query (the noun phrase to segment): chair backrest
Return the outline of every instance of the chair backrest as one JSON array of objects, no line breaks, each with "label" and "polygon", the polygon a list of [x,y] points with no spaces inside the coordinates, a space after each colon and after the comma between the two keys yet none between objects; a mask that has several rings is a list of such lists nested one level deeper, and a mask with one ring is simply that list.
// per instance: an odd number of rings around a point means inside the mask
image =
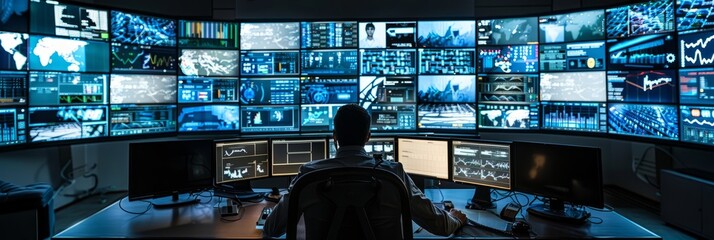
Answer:
[{"label": "chair backrest", "polygon": [[298,234],[297,227],[300,217],[304,217],[306,239],[412,239],[412,223],[407,189],[405,183],[395,174],[384,169],[367,167],[337,167],[317,170],[309,172],[298,179],[291,190],[289,201],[287,239],[296,239]]}]

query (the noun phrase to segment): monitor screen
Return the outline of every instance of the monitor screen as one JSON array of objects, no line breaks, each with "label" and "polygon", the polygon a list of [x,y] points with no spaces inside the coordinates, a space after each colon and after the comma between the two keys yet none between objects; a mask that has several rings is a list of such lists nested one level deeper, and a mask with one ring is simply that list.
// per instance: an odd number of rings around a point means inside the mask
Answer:
[{"label": "monitor screen", "polygon": [[605,41],[600,41],[596,42],[589,42],[577,43],[559,44],[541,45],[539,55],[540,59],[540,71],[545,71],[549,72],[558,71],[573,71],[596,70],[605,70],[606,58],[605,50],[606,52]]},{"label": "monitor screen", "polygon": [[679,124],[678,120],[679,115],[675,106],[668,105],[634,104],[610,103],[608,106],[608,133],[613,134],[673,140],[679,140]]},{"label": "monitor screen", "polygon": [[18,72],[0,71],[0,106],[19,105],[26,105],[28,100],[27,95],[27,72]]},{"label": "monitor screen", "polygon": [[571,203],[577,205],[586,205],[600,208],[604,207],[601,152],[599,148],[541,143],[521,142],[513,142],[511,146],[512,158],[513,190],[533,194]]},{"label": "monitor screen", "polygon": [[314,50],[312,51],[301,51],[301,71],[302,75],[359,75],[358,62],[358,50]]},{"label": "monitor screen", "polygon": [[606,71],[597,71],[593,72],[574,72],[552,73],[540,73],[540,101],[556,101],[579,102],[605,102],[607,97],[606,86]]},{"label": "monitor screen", "polygon": [[416,37],[416,22],[359,22],[359,48],[414,48],[416,45],[415,41]]},{"label": "monitor screen", "polygon": [[359,82],[357,78],[331,78],[309,77],[302,77],[300,86],[301,104],[332,104],[357,103],[360,91],[359,90]]},{"label": "monitor screen", "polygon": [[674,1],[670,0],[654,0],[648,2],[633,4],[632,5],[606,9],[606,18],[607,34],[608,38],[615,38],[673,31],[675,26],[674,5]]},{"label": "monitor screen", "polygon": [[175,103],[177,99],[177,77],[174,75],[148,75],[126,74],[112,74],[110,82],[110,104],[116,104],[133,103],[137,104],[166,103]]},{"label": "monitor screen", "polygon": [[477,71],[480,73],[534,73],[538,72],[538,52],[539,45],[508,45],[506,46],[487,46],[478,48],[479,59],[478,60]]},{"label": "monitor screen", "polygon": [[300,49],[300,26],[298,22],[289,22],[287,23],[241,23],[240,40],[241,44],[239,49],[246,50],[276,49]]},{"label": "monitor screen", "polygon": [[29,55],[29,66],[30,70],[62,71],[78,72],[108,72],[110,67],[109,64],[109,44],[104,42],[78,40],[38,36],[30,35],[30,41],[29,50],[32,54]]},{"label": "monitor screen", "polygon": [[455,140],[452,143],[452,154],[451,158],[453,173],[453,180],[457,182],[509,190],[511,189],[511,173],[510,146],[507,144],[502,144],[484,143],[471,141]]},{"label": "monitor screen", "polygon": [[343,104],[318,104],[312,105],[303,104],[301,107],[301,131],[306,132],[319,132],[332,131],[334,128],[334,124],[333,119],[337,111]]},{"label": "monitor screen", "polygon": [[476,103],[418,103],[417,126],[420,129],[431,129],[454,130],[476,130]]},{"label": "monitor screen", "polygon": [[359,43],[358,38],[358,26],[357,22],[301,22],[301,47],[305,49],[341,48],[357,48]]},{"label": "monitor screen", "polygon": [[178,29],[178,47],[197,48],[209,48],[232,49],[237,49],[239,46],[239,41],[238,37],[240,29],[240,25],[238,23],[205,21],[183,20],[179,20]]},{"label": "monitor screen", "polygon": [[280,106],[276,105],[268,106],[249,106],[243,105],[241,108],[241,133],[258,133],[281,132],[295,132],[300,131],[300,107],[296,105],[290,106]]},{"label": "monitor screen", "polygon": [[607,105],[603,103],[562,102],[542,102],[542,117],[543,121],[542,128],[546,129],[572,131],[581,131],[607,133]]},{"label": "monitor screen", "polygon": [[703,31],[686,34],[679,34],[680,48],[680,65],[682,68],[689,67],[695,67],[714,66],[714,51],[711,47],[707,47],[707,45],[714,37],[714,31]]},{"label": "monitor screen", "polygon": [[645,71],[608,71],[607,74],[608,101],[615,102],[629,102],[652,103],[677,103],[676,93],[678,85],[675,70],[647,70]]},{"label": "monitor screen", "polygon": [[176,141],[129,143],[129,199],[134,200],[163,197],[179,193],[192,192],[199,192],[212,186],[213,178],[212,170],[213,158],[213,140],[181,140]]},{"label": "monitor screen", "polygon": [[182,49],[179,58],[179,64],[182,75],[195,76],[238,76],[239,72],[239,51],[235,50],[208,50],[186,49]]},{"label": "monitor screen", "polygon": [[4,107],[0,109],[0,146],[5,146],[10,145],[21,144],[26,142],[26,121],[27,113],[25,108],[10,108]]},{"label": "monitor screen", "polygon": [[517,75],[513,74],[480,74],[478,77],[478,88],[477,90],[479,103],[506,103],[510,104],[515,103],[529,103],[538,102],[539,86],[538,79],[538,75],[534,74],[521,74]]},{"label": "monitor screen", "polygon": [[277,75],[299,75],[299,68],[300,52],[296,51],[241,51],[241,62],[240,60],[241,75],[246,76]]},{"label": "monitor screen", "polygon": [[168,73],[175,74],[178,68],[178,60],[176,48],[166,47],[160,47],[144,45],[136,45],[120,43],[112,43],[111,62],[111,68],[112,72],[121,73]]},{"label": "monitor screen", "polygon": [[490,20],[477,20],[478,30],[478,45],[500,45],[521,44],[538,43],[538,34],[537,30],[538,26],[538,19],[535,17],[525,17],[523,18],[489,19]]},{"label": "monitor screen", "polygon": [[111,11],[112,41],[117,42],[134,44],[158,46],[176,46],[177,40],[176,20],[151,16],[142,15],[131,13],[127,13],[119,11]]},{"label": "monitor screen", "polygon": [[30,107],[28,114],[29,137],[31,142],[43,142],[104,137],[108,136],[108,112],[106,106],[61,106],[57,107]]},{"label": "monitor screen", "polygon": [[612,38],[625,37],[629,35],[629,28],[628,30],[629,22],[628,14],[629,12],[629,6],[621,6],[618,7],[606,9],[606,32],[607,38]]},{"label": "monitor screen", "polygon": [[540,32],[539,39],[539,43],[552,43],[578,41],[596,40],[605,38],[605,12],[602,9],[598,10],[594,10],[555,15],[547,16],[542,16],[538,18]]},{"label": "monitor screen", "polygon": [[685,142],[696,143],[714,146],[714,114],[714,106],[680,106],[681,115],[681,140]]},{"label": "monitor screen", "polygon": [[539,109],[537,103],[532,103],[530,104],[479,104],[478,109],[479,113],[478,116],[479,128],[486,129],[538,129],[539,125]]},{"label": "monitor screen", "polygon": [[365,108],[370,114],[372,118],[371,130],[386,131],[416,130],[416,104],[415,86],[416,82],[413,77],[360,77],[360,86],[359,105]]},{"label": "monitor screen", "polygon": [[110,108],[110,136],[117,136],[168,133],[173,133],[177,131],[176,118],[176,105],[112,105]]},{"label": "monitor screen", "polygon": [[385,49],[381,50],[370,50],[360,49],[361,69],[361,75],[412,75],[416,74],[416,52],[414,49],[396,50],[392,49],[388,50]]},{"label": "monitor screen", "polygon": [[[365,144],[364,149],[366,153],[370,156],[377,154],[381,155],[383,160],[388,161],[395,161],[395,139],[388,137],[371,137]],[[330,138],[329,141],[329,158],[335,158],[337,151],[334,139]]]},{"label": "monitor screen", "polygon": [[3,1],[3,5],[2,9],[4,13],[2,18],[0,18],[0,30],[24,32],[28,32],[29,5],[28,1],[22,0],[16,1]]},{"label": "monitor screen", "polygon": [[474,75],[469,76],[447,75],[445,76],[419,76],[418,81],[418,102],[423,103],[476,103],[476,82]]},{"label": "monitor screen", "polygon": [[237,181],[269,177],[268,166],[269,168],[268,140],[243,140],[239,141],[233,141],[216,143],[215,148],[216,159],[215,164],[215,183],[220,184]]},{"label": "monitor screen", "polygon": [[179,106],[178,121],[178,132],[211,132],[238,131],[240,128],[240,115],[239,106],[237,105],[185,105]]},{"label": "monitor screen", "polygon": [[0,31],[0,44],[4,50],[0,52],[0,70],[27,70],[28,66],[27,62],[28,54],[28,41],[29,35],[22,33],[4,32]]},{"label": "monitor screen", "polygon": [[476,74],[475,63],[475,49],[419,49],[419,74]]},{"label": "monitor screen", "polygon": [[101,10],[60,3],[53,0],[31,0],[31,6],[30,32],[48,35],[54,35],[64,37],[92,39],[93,40],[102,40],[107,41],[109,38],[109,27],[108,12],[105,10]]},{"label": "monitor screen", "polygon": [[677,67],[677,44],[675,40],[674,34],[655,34],[623,39],[614,39],[608,40],[607,46],[608,58],[607,66],[609,70],[630,69],[665,69]]},{"label": "monitor screen", "polygon": [[474,21],[418,21],[418,29],[417,46],[421,48],[438,48],[455,47],[472,48],[476,46],[476,25]]},{"label": "monitor screen", "polygon": [[77,105],[100,104],[108,104],[107,89],[108,74],[67,73],[55,72],[36,72],[34,71],[29,73],[29,93],[31,106],[50,105]]},{"label": "monitor screen", "polygon": [[254,105],[263,105],[270,104],[287,105],[300,104],[300,79],[296,77],[294,78],[241,78],[239,92],[240,90],[240,100],[241,104]]},{"label": "monitor screen", "polygon": [[271,140],[272,172],[271,176],[277,176],[296,175],[303,164],[316,160],[326,159],[328,154],[327,149],[327,143],[325,138],[319,138],[315,139],[275,139]]},{"label": "monitor screen", "polygon": [[418,175],[447,180],[449,179],[449,140],[431,139],[407,138],[398,137],[397,140],[397,161],[402,163],[405,172]]},{"label": "monitor screen", "polygon": [[676,7],[675,12],[677,24],[677,30],[681,31],[685,30],[696,29],[710,28],[714,27],[714,6],[709,0],[676,0]]},{"label": "monitor screen", "polygon": [[714,105],[714,68],[702,68],[698,69],[679,69],[680,90],[679,91],[681,104],[701,104]]},{"label": "monitor screen", "polygon": [[234,78],[206,77],[180,76],[178,79],[178,103],[199,103],[222,102],[237,102],[239,101],[237,93],[238,85],[238,79]]}]

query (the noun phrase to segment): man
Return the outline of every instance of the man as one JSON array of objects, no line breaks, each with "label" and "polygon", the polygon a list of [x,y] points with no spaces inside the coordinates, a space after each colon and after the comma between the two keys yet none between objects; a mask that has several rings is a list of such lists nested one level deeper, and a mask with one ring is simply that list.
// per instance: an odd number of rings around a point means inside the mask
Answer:
[{"label": "man", "polygon": [[[375,33],[376,27],[373,23],[370,22],[365,25],[365,33],[366,33],[364,37],[359,40],[360,48],[384,48],[386,43],[384,39],[383,38],[375,37]],[[385,33],[380,33],[379,36],[380,36]]]},{"label": "man", "polygon": [[[373,166],[374,161],[372,157],[368,155],[364,149],[364,145],[370,139],[370,117],[366,110],[358,105],[350,104],[339,108],[334,118],[334,128],[333,137],[337,146],[336,158],[314,161],[306,164],[301,167],[298,175],[291,184],[291,189],[298,178],[308,172],[319,169],[342,166]],[[466,223],[466,216],[458,210],[452,209],[448,212],[433,205],[431,201],[427,198],[404,171],[400,163],[384,161],[381,165],[401,178],[409,189],[411,214],[414,221],[424,229],[434,234],[444,236],[450,235]],[[285,233],[287,226],[289,194],[286,194],[274,208],[264,226],[263,237],[279,237]]]}]

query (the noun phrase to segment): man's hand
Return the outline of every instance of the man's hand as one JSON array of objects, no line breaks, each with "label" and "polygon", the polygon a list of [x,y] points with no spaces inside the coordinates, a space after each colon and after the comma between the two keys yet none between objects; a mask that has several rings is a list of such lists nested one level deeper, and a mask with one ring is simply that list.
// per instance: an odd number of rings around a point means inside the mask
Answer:
[{"label": "man's hand", "polygon": [[461,212],[461,211],[454,208],[453,208],[447,213],[453,217],[457,218],[462,224],[463,225],[461,226],[466,225],[467,219],[466,215]]}]

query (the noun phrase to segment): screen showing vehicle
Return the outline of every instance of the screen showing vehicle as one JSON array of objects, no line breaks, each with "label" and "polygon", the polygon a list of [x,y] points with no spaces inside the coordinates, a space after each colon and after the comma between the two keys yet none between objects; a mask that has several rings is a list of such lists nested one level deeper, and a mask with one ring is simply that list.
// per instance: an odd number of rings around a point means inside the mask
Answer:
[{"label": "screen showing vehicle", "polygon": [[141,104],[164,103],[175,103],[177,100],[177,77],[174,75],[147,75],[125,74],[112,74],[110,82],[110,104],[123,104],[128,103]]},{"label": "screen showing vehicle", "polygon": [[28,113],[28,118],[29,138],[30,142],[43,142],[104,137],[108,136],[108,112],[106,106],[60,106],[58,107],[30,107]]},{"label": "screen showing vehicle", "polygon": [[416,130],[416,101],[415,86],[416,82],[413,77],[360,77],[360,86],[359,105],[367,109],[372,117],[371,130],[375,131],[391,131],[412,130]]},{"label": "screen showing vehicle", "polygon": [[191,76],[238,76],[239,72],[239,51],[235,50],[207,50],[187,49],[183,49],[179,58],[179,63],[181,74]]},{"label": "screen showing vehicle", "polygon": [[112,41],[124,43],[145,45],[160,46],[176,46],[177,42],[177,24],[176,20],[165,18],[156,17],[118,11],[111,11]]},{"label": "screen showing vehicle", "polygon": [[649,70],[645,71],[609,71],[607,74],[608,101],[623,102],[656,103],[677,103],[676,93],[678,85],[675,70]]},{"label": "screen showing vehicle", "polygon": [[357,48],[359,43],[358,38],[358,26],[357,22],[301,22],[301,47],[305,49],[339,48]]},{"label": "screen showing vehicle", "polygon": [[347,103],[357,103],[359,94],[359,82],[357,78],[333,78],[321,77],[302,77],[300,86],[301,104],[324,104]]},{"label": "screen showing vehicle", "polygon": [[241,141],[236,141],[217,143],[215,148],[216,156],[215,171],[216,169],[216,183],[220,184],[223,183],[267,177],[269,177],[268,167],[269,169],[268,140],[243,140]]},{"label": "screen showing vehicle", "polygon": [[606,9],[606,18],[607,34],[608,38],[617,38],[637,35],[641,35],[673,31],[675,26],[674,5],[674,1],[668,0],[656,0],[652,1],[614,8]]},{"label": "screen showing vehicle", "polygon": [[542,128],[546,129],[570,131],[582,131],[607,133],[607,107],[605,103],[592,103],[570,102],[542,102],[542,115],[543,121]]},{"label": "screen showing vehicle", "polygon": [[481,74],[477,76],[478,82],[478,88],[477,90],[479,103],[525,103],[538,102],[539,86],[538,75],[534,74],[487,74]]},{"label": "screen showing vehicle", "polygon": [[563,14],[546,16],[542,16],[538,18],[540,32],[539,39],[539,43],[553,43],[577,41],[584,41],[605,39],[605,12],[602,10],[593,10]]},{"label": "screen showing vehicle", "polygon": [[77,105],[104,104],[108,104],[107,91],[108,74],[67,73],[55,72],[36,72],[32,71],[29,76],[29,93],[31,106],[50,105]]},{"label": "screen showing vehicle", "polygon": [[449,140],[431,139],[405,138],[397,138],[397,159],[404,166],[404,171],[410,174],[415,174],[440,179],[449,179]]},{"label": "screen showing vehicle", "polygon": [[605,70],[606,56],[605,41],[600,41],[596,42],[573,43],[563,44],[541,45],[539,54],[540,60],[540,71],[554,72],[557,71],[573,71],[596,70]]},{"label": "screen showing vehicle", "polygon": [[300,113],[301,121],[301,131],[306,132],[321,132],[332,131],[334,128],[334,124],[333,119],[337,111],[343,104],[312,104],[308,105],[304,104],[301,107],[301,115]]},{"label": "screen showing vehicle", "polygon": [[420,103],[418,106],[417,127],[420,129],[434,129],[449,130],[453,129],[464,130],[476,130],[476,104],[472,103]]},{"label": "screen showing vehicle", "polygon": [[538,45],[509,45],[507,46],[487,46],[478,48],[479,56],[477,68],[479,73],[534,73],[538,72]]},{"label": "screen showing vehicle", "polygon": [[109,44],[104,42],[77,40],[30,35],[29,58],[29,70],[63,71],[78,72],[109,72]]},{"label": "screen showing vehicle", "polygon": [[112,43],[111,62],[111,66],[112,72],[121,73],[170,73],[175,74],[178,68],[178,61],[177,52],[175,48],[160,47],[144,45],[135,45],[120,43]]},{"label": "screen showing vehicle", "polygon": [[237,49],[239,46],[239,41],[238,36],[240,33],[240,26],[238,23],[226,22],[202,21],[188,20],[179,20],[178,29],[178,47],[195,48],[209,48],[232,49]]},{"label": "screen showing vehicle", "polygon": [[575,72],[553,73],[540,73],[540,101],[556,101],[579,102],[605,102],[607,97],[606,82],[606,71],[598,71],[594,72]]},{"label": "screen showing vehicle", "polygon": [[2,8],[3,16],[0,20],[0,30],[14,31],[23,32],[27,32],[28,28],[29,9],[29,5],[28,1],[5,1]]},{"label": "screen showing vehicle", "polygon": [[242,78],[240,81],[240,100],[241,104],[254,105],[265,105],[269,104],[286,105],[300,104],[300,80],[297,78]]},{"label": "screen showing vehicle", "polygon": [[470,141],[458,141],[454,140],[452,143],[452,161],[453,177],[454,181],[464,183],[509,190],[511,188],[510,151],[510,146],[507,144],[502,144],[482,143]]},{"label": "screen showing vehicle", "polygon": [[608,132],[612,134],[616,134],[641,137],[675,140],[679,140],[679,132],[678,109],[674,106],[667,105],[635,104],[623,104],[619,103],[613,104],[608,104]]},{"label": "screen showing vehicle", "polygon": [[[368,156],[380,155],[384,161],[395,161],[395,138],[370,137],[370,138],[365,145],[364,149]],[[328,143],[329,149],[329,158],[336,158],[337,151],[334,139],[330,138]]]},{"label": "screen showing vehicle", "polygon": [[299,68],[300,52],[296,51],[241,51],[241,75],[247,76],[276,75],[299,75]]},{"label": "screen showing vehicle", "polygon": [[523,104],[483,104],[479,103],[478,109],[479,129],[538,129],[539,125],[539,109],[537,103]]},{"label": "screen showing vehicle", "polygon": [[475,63],[475,49],[419,49],[419,74],[476,74]]},{"label": "screen showing vehicle", "polygon": [[30,22],[30,32],[65,37],[90,39],[107,41],[109,38],[109,20],[107,11],[59,3],[53,0],[31,0],[30,7],[32,12]]},{"label": "screen showing vehicle", "polygon": [[296,175],[303,164],[316,160],[326,159],[328,154],[327,149],[327,141],[323,138],[319,138],[317,139],[288,139],[282,140],[280,139],[271,141],[272,171],[272,176],[277,176]]},{"label": "screen showing vehicle", "polygon": [[4,32],[0,31],[0,45],[3,47],[0,50],[0,70],[27,70],[28,66],[27,62],[28,54],[28,41],[29,35],[22,33]]},{"label": "screen showing vehicle", "polygon": [[714,114],[714,107],[710,106],[680,106],[681,118],[681,129],[682,133],[681,140],[687,142],[710,145],[714,145]]},{"label": "screen showing vehicle", "polygon": [[23,105],[27,104],[27,72],[20,72],[0,71],[0,106],[19,105]]},{"label": "screen showing vehicle", "polygon": [[689,67],[693,67],[714,66],[714,49],[706,46],[714,39],[714,31],[704,31],[700,32],[696,32],[687,34],[679,34],[680,48],[680,65],[682,68]]},{"label": "screen showing vehicle", "polygon": [[414,48],[416,45],[416,22],[359,22],[359,48]]},{"label": "screen showing vehicle", "polygon": [[677,23],[677,30],[680,31],[694,29],[714,28],[714,6],[709,0],[677,0],[675,12]]},{"label": "screen showing vehicle", "polygon": [[110,136],[119,136],[166,133],[175,133],[177,129],[176,116],[176,105],[126,105],[112,105],[110,108]]},{"label": "screen showing vehicle", "polygon": [[361,67],[361,75],[412,75],[416,74],[416,52],[414,49],[402,50],[370,50],[360,49]]},{"label": "screen showing vehicle", "polygon": [[222,102],[239,102],[237,93],[238,89],[238,78],[232,78],[200,77],[186,76],[180,76],[178,83],[178,103],[199,103]]},{"label": "screen showing vehicle", "polygon": [[421,48],[432,48],[455,47],[472,48],[476,46],[475,42],[476,38],[476,25],[474,21],[418,21],[418,29],[417,46]]},{"label": "screen showing vehicle", "polygon": [[179,106],[178,122],[178,132],[206,132],[229,131],[236,131],[240,129],[240,113],[238,105],[187,105]]},{"label": "screen showing vehicle", "polygon": [[655,34],[623,39],[614,39],[608,40],[607,48],[609,59],[607,64],[609,70],[632,69],[667,69],[677,67],[677,45],[672,34]]},{"label": "screen showing vehicle", "polygon": [[478,28],[478,45],[499,45],[522,44],[532,44],[538,42],[538,19],[535,17],[526,17],[522,18],[491,19],[483,20],[477,20]]},{"label": "screen showing vehicle", "polygon": [[23,108],[0,108],[0,146],[5,146],[10,145],[21,144],[26,142],[26,128],[27,124],[26,120],[27,114],[27,110]]},{"label": "screen showing vehicle", "polygon": [[241,23],[240,40],[240,49],[244,50],[279,49],[300,49],[300,26],[298,22],[290,22],[288,23]]},{"label": "screen showing vehicle", "polygon": [[710,105],[714,104],[714,68],[702,68],[698,69],[680,69],[679,73],[680,85],[679,91],[681,104],[705,104]]},{"label": "screen showing vehicle", "polygon": [[448,75],[446,76],[419,76],[418,81],[418,91],[417,95],[420,103],[475,103],[476,101],[476,83],[475,76],[462,76]]},{"label": "screen showing vehicle", "polygon": [[302,75],[359,75],[358,62],[358,50],[315,50],[313,51],[301,51],[301,71]]},{"label": "screen showing vehicle", "polygon": [[298,105],[286,106],[270,105],[272,106],[242,106],[241,109],[241,133],[280,132],[295,132],[300,131],[300,108]]}]

